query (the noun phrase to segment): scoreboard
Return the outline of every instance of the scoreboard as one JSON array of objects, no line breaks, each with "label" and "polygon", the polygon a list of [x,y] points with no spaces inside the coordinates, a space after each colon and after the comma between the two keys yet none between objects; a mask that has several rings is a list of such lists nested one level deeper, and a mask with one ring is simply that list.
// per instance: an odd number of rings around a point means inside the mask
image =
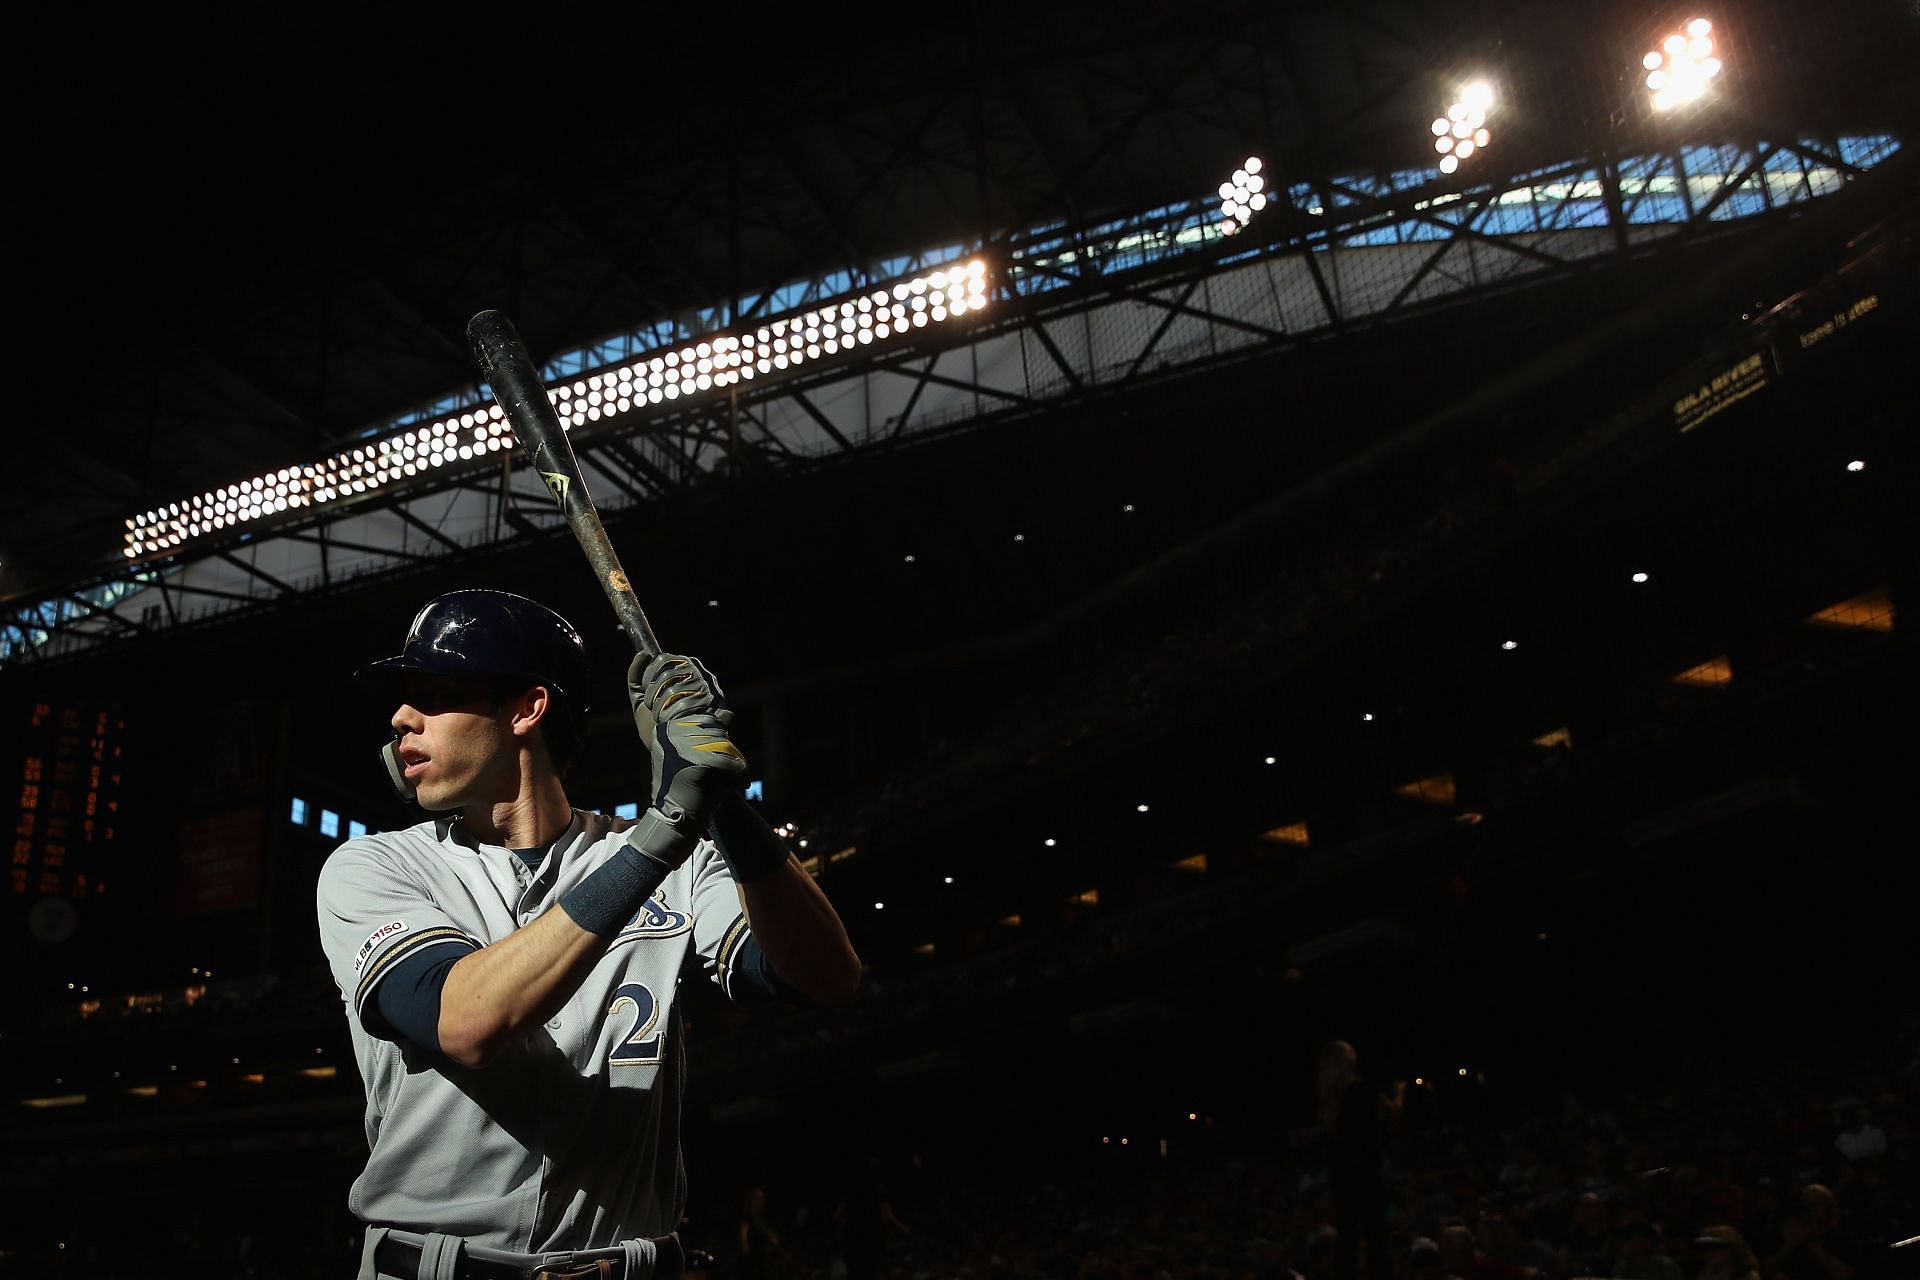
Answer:
[{"label": "scoreboard", "polygon": [[115,840],[119,821],[125,722],[116,708],[33,702],[14,712],[18,749],[7,753],[16,785],[12,846],[5,891],[10,896],[86,898],[106,892],[104,849]]}]

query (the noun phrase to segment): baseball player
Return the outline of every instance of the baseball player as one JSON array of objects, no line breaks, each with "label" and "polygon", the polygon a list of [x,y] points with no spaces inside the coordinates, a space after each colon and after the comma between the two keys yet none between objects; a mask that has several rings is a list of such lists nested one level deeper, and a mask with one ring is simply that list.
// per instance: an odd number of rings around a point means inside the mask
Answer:
[{"label": "baseball player", "polygon": [[861,966],[830,903],[740,794],[746,762],[727,734],[731,715],[712,676],[691,657],[641,655],[628,670],[629,701],[651,759],[650,805],[636,822],[571,807],[560,780],[588,701],[584,645],[566,620],[532,600],[502,592],[464,589],[430,600],[414,618],[401,653],[355,673],[390,689],[392,740],[382,752],[398,789],[431,815],[417,826],[348,840],[327,861],[316,888],[320,936],[343,1001],[366,1094],[367,1167],[350,1190],[350,1207],[367,1225],[360,1277],[677,1276],[684,1260],[675,1234],[687,1194],[678,1137],[685,1068],[676,988],[684,970],[697,967],[737,1002],[793,994],[830,1004],[852,997]]}]

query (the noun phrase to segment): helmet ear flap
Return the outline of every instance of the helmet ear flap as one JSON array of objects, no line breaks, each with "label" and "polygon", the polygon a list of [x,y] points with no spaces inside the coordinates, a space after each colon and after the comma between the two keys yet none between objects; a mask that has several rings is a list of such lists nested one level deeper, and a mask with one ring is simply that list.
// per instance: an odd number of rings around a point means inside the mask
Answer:
[{"label": "helmet ear flap", "polygon": [[389,780],[399,798],[406,803],[418,803],[412,782],[405,777],[405,765],[399,754],[399,740],[395,738],[388,741],[380,750],[380,756]]}]

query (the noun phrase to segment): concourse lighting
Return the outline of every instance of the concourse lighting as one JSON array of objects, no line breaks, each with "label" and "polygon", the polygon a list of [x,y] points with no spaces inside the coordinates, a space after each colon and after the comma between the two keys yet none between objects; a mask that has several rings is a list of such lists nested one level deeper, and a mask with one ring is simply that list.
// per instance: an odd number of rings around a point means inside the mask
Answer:
[{"label": "concourse lighting", "polygon": [[1266,181],[1262,173],[1263,164],[1259,157],[1249,156],[1218,189],[1222,205],[1222,234],[1233,235],[1245,227],[1253,217],[1267,206],[1268,198],[1264,190]]},{"label": "concourse lighting", "polygon": [[1632,575],[1632,581],[1637,584],[1643,584],[1649,581],[1649,575],[1644,572],[1637,572]]},{"label": "concourse lighting", "polygon": [[1510,651],[1517,649],[1517,641],[1511,640],[1506,640],[1501,646],[1503,650]]},{"label": "concourse lighting", "polygon": [[[985,310],[989,302],[985,261],[972,258],[767,323],[751,331],[712,334],[677,349],[644,356],[547,389],[564,430],[713,391],[726,392],[737,384]],[[125,518],[123,555],[128,559],[171,553],[187,541],[267,518],[360,497],[433,471],[479,460],[512,447],[516,440],[498,404],[475,406],[344,449],[323,461],[284,467]]]},{"label": "concourse lighting", "polygon": [[1645,85],[1652,94],[1651,103],[1655,111],[1666,111],[1704,96],[1709,83],[1723,70],[1721,60],[1715,56],[1711,22],[1704,18],[1693,18],[1681,29],[1669,33],[1657,47],[1643,55],[1642,66],[1646,70]]},{"label": "concourse lighting", "polygon": [[1864,470],[1866,466],[1865,461],[1856,459],[1848,463],[1846,469],[1850,472],[1860,472]]},{"label": "concourse lighting", "polygon": [[1435,117],[1429,126],[1435,152],[1439,155],[1438,168],[1444,174],[1453,174],[1462,163],[1490,144],[1491,134],[1485,123],[1494,102],[1492,85],[1482,79],[1465,84],[1444,115]]}]

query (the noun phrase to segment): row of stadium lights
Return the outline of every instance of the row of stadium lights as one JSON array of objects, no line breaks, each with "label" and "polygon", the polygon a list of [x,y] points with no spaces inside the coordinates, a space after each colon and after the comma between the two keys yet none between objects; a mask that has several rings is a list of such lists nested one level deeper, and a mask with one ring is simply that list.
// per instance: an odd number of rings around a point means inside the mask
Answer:
[{"label": "row of stadium lights", "polygon": [[[721,336],[554,389],[553,396],[563,424],[569,427],[752,379],[986,307],[985,264],[976,260],[760,328],[753,334]],[[124,554],[130,558],[179,546],[187,539],[285,511],[361,494],[393,481],[512,446],[513,439],[497,404],[338,455],[321,464],[287,468],[128,518]],[[1721,70],[1707,18],[1694,18],[1643,57],[1653,108],[1663,111],[1698,99]],[[1487,120],[1495,101],[1491,84],[1475,80],[1430,124],[1440,172],[1448,175],[1492,143]],[[1234,235],[1269,204],[1261,159],[1250,155],[1220,187],[1223,234]]]},{"label": "row of stadium lights", "polygon": [[[1664,112],[1701,98],[1722,69],[1721,60],[1714,55],[1711,20],[1697,16],[1663,39],[1658,48],[1648,51],[1642,59],[1652,108]],[[1429,123],[1439,172],[1449,175],[1491,144],[1492,134],[1487,122],[1496,100],[1491,84],[1480,80],[1463,85],[1452,103]],[[1222,204],[1220,230],[1227,235],[1237,234],[1268,203],[1260,158],[1249,156],[1217,190]]]},{"label": "row of stadium lights", "polygon": [[[748,334],[722,335],[562,385],[550,391],[560,422],[568,428],[736,384],[983,310],[988,304],[985,263],[976,259],[763,326]],[[475,409],[344,452],[317,464],[288,467],[126,518],[125,557],[169,551],[187,541],[234,525],[364,494],[399,480],[510,448],[515,438],[498,404]]]},{"label": "row of stadium lights", "polygon": [[[748,380],[986,307],[985,265],[977,260],[759,328],[754,334],[720,337],[556,388],[552,394],[563,425],[571,427]],[[317,466],[288,468],[126,519],[126,557],[168,549],[239,522],[366,492],[402,477],[509,447],[514,441],[497,405],[338,455]],[[1657,111],[1698,99],[1723,66],[1714,55],[1710,20],[1695,17],[1642,58]],[[1430,124],[1440,172],[1449,174],[1492,142],[1487,120],[1495,100],[1491,84],[1475,80]],[[1234,235],[1269,204],[1261,158],[1250,155],[1219,188],[1223,234]],[[462,430],[474,433],[471,443],[460,439]]]},{"label": "row of stadium lights", "polygon": [[391,481],[510,447],[513,438],[498,405],[482,408],[342,453],[317,464],[288,467],[126,519],[126,557],[177,547],[187,540],[238,524],[368,492]]},{"label": "row of stadium lights", "polygon": [[985,263],[978,261],[918,278],[800,315],[781,319],[747,334],[720,336],[687,349],[637,361],[555,390],[556,407],[564,424],[575,427],[643,404],[656,405],[709,390],[727,388],[760,375],[796,368],[805,363],[986,308]]}]

